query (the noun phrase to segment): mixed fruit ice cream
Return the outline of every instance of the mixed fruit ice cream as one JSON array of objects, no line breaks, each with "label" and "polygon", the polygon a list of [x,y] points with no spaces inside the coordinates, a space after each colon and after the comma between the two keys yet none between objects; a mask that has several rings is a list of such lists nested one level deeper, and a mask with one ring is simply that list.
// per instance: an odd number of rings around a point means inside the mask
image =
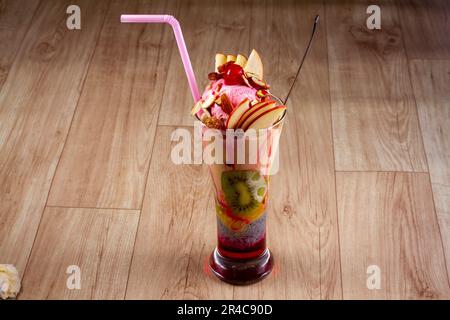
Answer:
[{"label": "mixed fruit ice cream", "polygon": [[[270,87],[263,79],[263,66],[259,54],[253,49],[248,59],[240,54],[236,56],[232,55],[216,54],[215,61],[215,71],[208,75],[210,82],[202,95],[201,100],[196,103],[191,113],[203,122],[206,127],[216,129],[241,129],[247,132],[250,129],[260,130],[273,127],[284,115],[286,107],[279,104],[279,100],[274,98],[269,91]],[[261,168],[260,164],[252,165],[238,165],[234,164],[219,164],[211,165],[211,174],[213,178],[216,194],[216,209],[218,229],[218,251],[221,256],[233,259],[252,259],[261,256],[266,250],[266,212],[269,178]]]},{"label": "mixed fruit ice cream", "polygon": [[266,227],[266,203],[268,187],[266,177],[262,176],[257,170],[233,170],[221,172],[221,184],[216,196],[216,207],[218,230],[219,252],[224,256],[232,258],[254,258],[260,255],[266,249],[266,239],[265,235]]},{"label": "mixed fruit ice cream", "polygon": [[192,110],[192,115],[196,115],[207,127],[218,129],[264,129],[270,127],[282,117],[287,107],[278,104],[269,91],[270,87],[263,79],[263,65],[259,54],[253,49],[248,59],[244,56],[240,54],[236,56],[232,55],[216,54],[215,61],[215,71],[208,75],[210,82],[202,95],[201,100],[196,103]]}]

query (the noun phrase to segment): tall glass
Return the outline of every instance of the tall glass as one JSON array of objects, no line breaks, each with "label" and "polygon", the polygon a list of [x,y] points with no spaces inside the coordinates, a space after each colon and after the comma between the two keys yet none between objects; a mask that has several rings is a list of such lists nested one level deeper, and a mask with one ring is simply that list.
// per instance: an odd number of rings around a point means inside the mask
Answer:
[{"label": "tall glass", "polygon": [[[270,177],[278,168],[278,146],[285,115],[270,128],[247,133],[236,131],[232,133],[220,130],[222,137],[222,155],[215,153],[215,159],[222,159],[222,163],[214,163],[209,165],[210,171],[215,189],[215,195],[218,243],[210,258],[210,266],[215,275],[224,281],[234,284],[248,284],[256,282],[267,276],[273,268],[273,257],[266,244],[266,233],[267,207],[269,196],[269,185]],[[203,142],[204,152],[211,145],[212,141]],[[211,129],[203,126],[203,134]],[[235,136],[230,139],[230,134]]]}]

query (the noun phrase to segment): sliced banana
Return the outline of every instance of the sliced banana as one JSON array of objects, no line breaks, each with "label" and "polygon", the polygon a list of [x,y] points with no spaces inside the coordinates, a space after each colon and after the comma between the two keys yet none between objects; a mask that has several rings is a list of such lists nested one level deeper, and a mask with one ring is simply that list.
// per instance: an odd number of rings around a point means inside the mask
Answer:
[{"label": "sliced banana", "polygon": [[218,68],[222,65],[227,62],[227,56],[221,53],[217,53],[215,57],[215,71],[218,72]]},{"label": "sliced banana", "polygon": [[236,56],[234,55],[227,55],[226,60],[226,62],[235,61],[236,61]]},{"label": "sliced banana", "polygon": [[236,59],[235,63],[239,65],[243,68],[244,68],[247,62],[247,58],[244,55],[238,54]]}]

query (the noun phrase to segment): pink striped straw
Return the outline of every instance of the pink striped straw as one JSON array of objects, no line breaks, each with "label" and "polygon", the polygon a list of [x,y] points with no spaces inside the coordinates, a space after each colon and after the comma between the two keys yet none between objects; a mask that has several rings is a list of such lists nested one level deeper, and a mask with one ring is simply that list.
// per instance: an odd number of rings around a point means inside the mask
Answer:
[{"label": "pink striped straw", "polygon": [[200,95],[195,77],[187,49],[185,43],[180,25],[176,18],[170,15],[133,15],[125,14],[121,16],[121,23],[165,23],[170,24],[172,28],[175,36],[179,51],[184,67],[194,101],[195,102],[200,101]]}]

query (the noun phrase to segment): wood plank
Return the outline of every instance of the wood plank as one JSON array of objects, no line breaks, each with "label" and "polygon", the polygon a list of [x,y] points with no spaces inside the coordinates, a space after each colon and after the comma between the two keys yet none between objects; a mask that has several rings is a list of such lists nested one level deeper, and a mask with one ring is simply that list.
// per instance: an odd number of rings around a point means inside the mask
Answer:
[{"label": "wood plank", "polygon": [[142,212],[137,235],[126,296],[127,299],[232,299],[233,287],[222,283],[211,274],[208,265],[208,258],[216,243],[216,231],[215,210],[212,184],[207,166],[191,165],[173,165],[170,155],[172,147],[177,143],[170,143],[171,132],[176,128],[163,126],[157,129],[155,144],[149,174]]},{"label": "wood plank", "polygon": [[251,21],[250,30],[250,50],[254,48],[258,51],[262,59],[264,67],[264,78],[271,86],[271,92],[277,96],[284,100],[293,82],[299,66],[299,62],[304,52],[311,33],[312,21],[315,15],[323,11],[322,4],[313,5],[312,1],[301,1],[289,0],[285,1],[281,4],[275,0],[266,0],[264,1],[252,1]]},{"label": "wood plank", "polygon": [[427,168],[408,71],[408,67],[403,46],[396,10],[389,10],[390,3],[385,0],[376,4],[386,9],[382,10],[382,30],[368,30],[366,26],[366,3],[349,1],[344,3],[327,2],[326,16],[329,59],[330,86],[332,102],[333,126],[336,169],[344,171],[408,171],[425,172]]},{"label": "wood plank", "polygon": [[94,2],[85,0],[77,2],[83,9],[83,24],[81,30],[71,31],[66,28],[66,9],[70,1],[43,1],[36,14],[19,53],[0,94],[0,189],[1,198],[0,213],[0,254],[2,262],[15,264],[22,274],[31,249],[48,194],[51,182],[70,124],[87,68],[104,18],[107,2]]},{"label": "wood plank", "polygon": [[[445,268],[445,263],[439,231],[432,200],[432,192],[427,173],[384,173],[337,173],[337,191],[341,252],[343,293],[345,299],[448,299],[450,295],[449,284]],[[370,290],[366,287],[367,276],[367,268],[371,265],[377,265],[380,269],[381,288]]]},{"label": "wood plank", "polygon": [[[208,83],[207,74],[214,70],[214,58],[216,53],[221,52],[228,54],[236,54],[240,52],[249,55],[249,41],[250,7],[247,1],[239,0],[224,1],[216,0],[206,2],[201,0],[183,1],[180,12],[179,19],[196,76],[201,93]],[[193,119],[189,112],[193,105],[192,97],[181,61],[178,50],[173,50],[170,58],[171,63],[167,71],[168,73],[158,125],[192,125]]]},{"label": "wood plank", "polygon": [[402,1],[396,0],[407,54],[409,59],[450,59],[450,39],[449,35],[450,29],[450,3],[445,0],[428,0],[428,1],[412,0]]},{"label": "wood plank", "polygon": [[[277,266],[273,276],[256,285],[248,287],[236,287],[234,297],[240,299],[339,299],[342,295],[341,287],[334,171],[331,122],[331,110],[329,93],[326,36],[325,24],[321,21],[318,27],[314,44],[288,103],[287,121],[280,144],[281,159],[280,172],[273,177],[269,205],[268,236]],[[255,2],[252,14],[252,44],[261,41],[261,50],[268,63],[265,68],[268,77],[273,78],[272,89],[284,97],[289,89],[310,36],[313,19],[316,14],[325,15],[322,3],[290,1],[281,6],[274,1],[269,3]]]},{"label": "wood plank", "polygon": [[38,0],[8,0],[0,2],[0,89],[1,89],[5,81],[18,51],[21,45],[25,35],[28,30],[34,14],[40,1]]},{"label": "wood plank", "polygon": [[[128,274],[139,217],[139,211],[127,210],[87,209],[47,207],[44,214],[23,281],[23,290],[18,298],[22,299],[124,299]],[[73,271],[66,272],[69,266],[78,266],[80,271],[80,290],[67,288],[67,282]]]},{"label": "wood plank", "polygon": [[430,173],[431,180],[437,215],[443,242],[446,254],[447,270],[450,270],[450,92],[447,87],[450,82],[450,60],[428,61],[412,60],[410,66],[412,80],[424,142]]},{"label": "wood plank", "polygon": [[165,25],[121,24],[118,17],[123,13],[141,13],[162,12],[175,14],[177,3],[160,1],[125,2],[119,0],[112,2],[99,41],[71,129],[54,181],[49,198],[49,204],[54,205],[78,207],[127,208],[133,209],[140,208],[142,201],[157,119],[162,97],[170,55],[174,42],[171,28]]}]

